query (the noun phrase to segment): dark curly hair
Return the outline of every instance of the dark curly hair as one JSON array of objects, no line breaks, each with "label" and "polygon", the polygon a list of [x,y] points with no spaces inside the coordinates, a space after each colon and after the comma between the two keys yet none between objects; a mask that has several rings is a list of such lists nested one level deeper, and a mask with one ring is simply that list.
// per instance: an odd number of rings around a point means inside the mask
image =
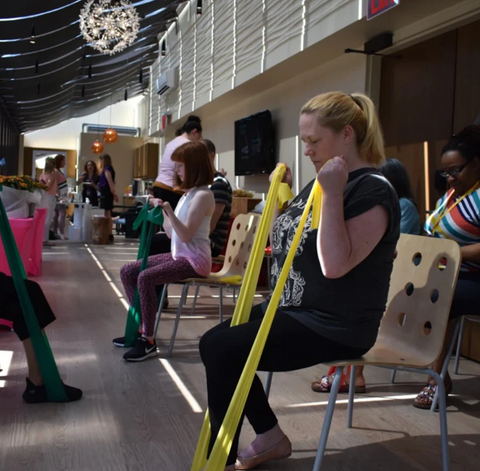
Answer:
[{"label": "dark curly hair", "polygon": [[472,161],[476,157],[480,157],[480,126],[474,125],[470,125],[457,134],[452,136],[442,150],[442,155],[448,152],[456,151],[468,161]]}]

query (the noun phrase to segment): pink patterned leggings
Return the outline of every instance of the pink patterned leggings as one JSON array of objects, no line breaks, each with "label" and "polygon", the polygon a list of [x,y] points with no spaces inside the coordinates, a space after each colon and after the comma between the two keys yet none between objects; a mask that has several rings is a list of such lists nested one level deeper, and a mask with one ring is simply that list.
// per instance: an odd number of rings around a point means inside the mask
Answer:
[{"label": "pink patterned leggings", "polygon": [[142,318],[142,335],[151,337],[154,333],[154,327],[157,308],[157,298],[154,286],[177,282],[190,277],[199,277],[187,259],[181,258],[174,260],[171,253],[165,253],[148,257],[148,264],[146,269],[140,273],[141,260],[126,264],[120,270],[121,279],[130,305],[132,305],[137,285],[139,290]]}]

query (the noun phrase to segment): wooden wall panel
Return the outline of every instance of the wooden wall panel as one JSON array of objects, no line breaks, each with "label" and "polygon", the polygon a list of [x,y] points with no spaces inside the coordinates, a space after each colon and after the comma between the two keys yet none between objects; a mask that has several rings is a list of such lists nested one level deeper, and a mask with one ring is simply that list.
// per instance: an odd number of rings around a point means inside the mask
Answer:
[{"label": "wooden wall panel", "polygon": [[458,45],[456,75],[454,123],[454,132],[457,133],[466,126],[472,124],[480,113],[480,21],[478,21],[458,29]]},{"label": "wooden wall panel", "polygon": [[401,59],[389,58],[384,59],[382,65],[380,115],[387,146],[394,146],[446,139],[451,135],[453,126],[454,87],[455,81],[456,31],[452,31],[411,47],[400,52]]}]

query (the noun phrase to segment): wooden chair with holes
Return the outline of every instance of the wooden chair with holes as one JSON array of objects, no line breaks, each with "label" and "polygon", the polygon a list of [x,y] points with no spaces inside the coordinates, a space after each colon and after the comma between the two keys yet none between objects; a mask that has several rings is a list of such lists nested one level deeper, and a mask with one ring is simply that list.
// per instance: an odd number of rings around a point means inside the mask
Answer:
[{"label": "wooden chair with holes", "polygon": [[[440,355],[448,323],[451,304],[461,263],[460,249],[457,243],[449,240],[407,235],[401,235],[397,248],[397,253],[392,274],[386,312],[383,318],[376,343],[372,349],[362,357],[339,363],[332,363],[336,368],[313,471],[319,471],[321,467],[342,375],[344,368],[352,364],[350,384],[354,384],[356,366],[375,366],[429,374],[434,377],[438,385],[438,394],[442,452],[443,471],[449,471],[449,459],[445,388],[442,377],[430,367]],[[350,388],[347,419],[347,427],[352,428],[354,398],[354,388]],[[268,373],[265,389],[268,393],[271,385],[272,373]]]},{"label": "wooden chair with holes", "polygon": [[[183,286],[182,292],[176,316],[167,356],[171,356],[174,345],[179,322],[186,299],[189,287],[194,286],[198,287],[202,286],[215,287],[219,287],[219,321],[223,322],[223,292],[224,288],[232,288],[236,289],[240,288],[257,231],[261,216],[262,215],[250,213],[248,214],[238,214],[234,221],[227,244],[224,265],[220,271],[212,273],[206,278],[189,278],[180,282]],[[168,286],[169,285],[165,285],[160,301],[155,323],[154,334],[156,336],[157,331],[162,311],[163,302]]]}]

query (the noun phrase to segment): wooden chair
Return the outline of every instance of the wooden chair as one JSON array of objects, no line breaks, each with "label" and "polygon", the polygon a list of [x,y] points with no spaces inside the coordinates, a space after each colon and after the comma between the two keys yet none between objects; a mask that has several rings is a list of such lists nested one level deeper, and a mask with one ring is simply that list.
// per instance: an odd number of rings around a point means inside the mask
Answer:
[{"label": "wooden chair", "polygon": [[[394,263],[386,312],[383,318],[376,343],[369,352],[360,358],[331,364],[337,366],[334,378],[313,470],[320,471],[342,374],[345,367],[352,365],[350,384],[354,384],[356,366],[370,365],[429,374],[435,379],[438,385],[438,393],[443,461],[443,471],[449,471],[449,457],[445,390],[442,377],[430,368],[441,353],[448,321],[450,308],[461,262],[460,247],[453,241],[406,235],[402,235],[397,246],[397,256]],[[354,397],[354,388],[350,388],[347,421],[347,427],[352,428]],[[271,372],[266,383],[266,391],[270,390]]]},{"label": "wooden chair", "polygon": [[[188,290],[190,286],[197,286],[196,296],[200,286],[215,286],[219,288],[219,321],[223,322],[223,289],[230,287],[235,289],[240,288],[250,254],[257,231],[261,216],[257,214],[250,213],[248,214],[239,214],[234,220],[228,241],[223,268],[218,272],[211,273],[207,278],[190,278],[182,281],[183,287],[168,351],[166,356],[171,356],[174,345],[181,314],[186,301]],[[165,285],[160,301],[155,323],[155,337],[161,316],[163,302],[168,285]]]}]

